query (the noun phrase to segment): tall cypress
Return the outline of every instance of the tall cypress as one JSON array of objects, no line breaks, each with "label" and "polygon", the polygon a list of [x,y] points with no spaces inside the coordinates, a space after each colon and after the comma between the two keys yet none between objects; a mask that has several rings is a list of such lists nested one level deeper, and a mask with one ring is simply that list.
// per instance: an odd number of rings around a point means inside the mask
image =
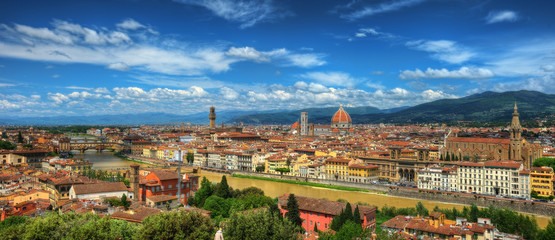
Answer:
[{"label": "tall cypress", "polygon": [[356,224],[361,225],[362,223],[361,216],[359,210],[359,206],[357,205],[354,212],[353,216],[353,220]]},{"label": "tall cypress", "polygon": [[228,186],[227,180],[225,175],[223,175],[220,183],[216,193],[215,195],[223,198],[226,199],[231,197],[231,193],[229,185]]},{"label": "tall cypress", "polygon": [[347,204],[344,211],[345,216],[344,217],[343,223],[349,220],[353,221],[353,213],[352,208],[350,204],[351,203],[347,203]]},{"label": "tall cypress", "polygon": [[294,195],[295,194],[290,194],[288,198],[288,201],[286,207],[287,213],[285,213],[285,217],[291,221],[294,225],[302,227],[302,221],[303,221],[300,217],[300,212],[299,208],[298,203]]}]

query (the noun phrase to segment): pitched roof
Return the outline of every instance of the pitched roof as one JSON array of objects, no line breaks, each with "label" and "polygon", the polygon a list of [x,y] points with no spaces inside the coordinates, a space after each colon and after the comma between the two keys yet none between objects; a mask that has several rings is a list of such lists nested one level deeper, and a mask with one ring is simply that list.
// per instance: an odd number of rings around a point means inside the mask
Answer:
[{"label": "pitched roof", "polygon": [[453,142],[459,142],[478,143],[485,143],[502,144],[506,144],[506,145],[510,144],[510,139],[487,138],[485,138],[465,137],[451,137],[446,141]]},{"label": "pitched roof", "polygon": [[123,182],[105,182],[101,183],[85,184],[74,185],[73,187],[76,195],[86,194],[97,193],[112,192],[123,191],[127,191],[127,188]]},{"label": "pitched roof", "polygon": [[158,179],[162,181],[165,180],[178,179],[178,175],[177,172],[167,171],[163,171],[155,170],[157,171],[152,171],[152,174],[155,174],[158,178]]},{"label": "pitched roof", "polygon": [[[334,216],[339,215],[342,210],[346,207],[347,203],[325,200],[312,198],[300,196],[295,196],[298,203],[299,209],[302,210],[333,215]],[[358,204],[360,216],[362,217],[368,212],[375,211],[374,207],[359,205]],[[287,204],[289,195],[286,194],[279,197],[278,204],[284,208]],[[357,205],[352,205],[353,212]]]}]

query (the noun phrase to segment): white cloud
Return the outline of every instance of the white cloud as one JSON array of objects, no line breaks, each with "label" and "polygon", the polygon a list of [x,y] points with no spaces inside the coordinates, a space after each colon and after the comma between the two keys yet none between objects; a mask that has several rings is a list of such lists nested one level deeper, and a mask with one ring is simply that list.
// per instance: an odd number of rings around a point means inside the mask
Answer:
[{"label": "white cloud", "polygon": [[362,80],[351,77],[348,73],[340,72],[308,72],[310,73],[301,74],[300,77],[317,81],[317,82],[333,86],[338,86],[353,87]]},{"label": "white cloud", "polygon": [[126,29],[135,30],[141,28],[142,28],[146,27],[133,19],[129,18],[120,23],[116,24],[117,27]]},{"label": "white cloud", "polygon": [[63,44],[69,44],[73,43],[73,41],[71,37],[67,34],[58,34],[51,30],[46,28],[35,28],[23,25],[18,24],[14,24],[15,26],[15,31],[19,32],[20,33],[29,37],[35,38],[37,39],[48,40]]},{"label": "white cloud", "polygon": [[278,13],[276,8],[273,4],[273,0],[174,0],[174,1],[189,5],[200,6],[209,9],[212,13],[229,21],[237,22],[241,23],[240,28],[246,28],[251,27],[258,23],[285,16],[285,14]]},{"label": "white cloud", "polygon": [[286,49],[282,48],[280,49],[275,49],[268,52],[264,52],[264,54],[273,59],[283,62],[285,66],[296,66],[300,67],[307,68],[324,65],[327,62],[323,60],[323,54],[307,53],[294,53]]},{"label": "white cloud", "polygon": [[244,47],[240,48],[232,47],[226,52],[226,55],[236,57],[252,60],[258,62],[265,62],[269,61],[269,59],[264,53],[260,52],[255,49],[251,47]]},{"label": "white cloud", "polygon": [[467,61],[472,58],[476,54],[471,51],[461,46],[454,41],[444,40],[431,41],[427,40],[417,40],[415,41],[410,41],[406,43],[406,46],[413,49],[432,53],[432,57],[450,63],[455,64],[459,64]]},{"label": "white cloud", "polygon": [[19,108],[22,107],[18,105],[10,102],[6,100],[0,100],[0,109],[10,109]]},{"label": "white cloud", "polygon": [[528,78],[524,80],[509,82],[499,83],[493,86],[492,90],[501,92],[508,91],[528,90],[537,91],[550,94],[555,94],[555,74],[547,74],[543,76],[541,76]]},{"label": "white cloud", "polygon": [[52,78],[56,79],[57,78],[61,77],[60,76],[59,74],[56,74],[52,75]]},{"label": "white cloud", "polygon": [[350,20],[356,20],[364,17],[371,16],[376,14],[388,12],[400,10],[400,9],[413,6],[421,3],[426,0],[389,0],[391,1],[383,2],[374,6],[365,6],[355,11],[348,14],[345,14],[340,17]]},{"label": "white cloud", "polygon": [[53,93],[48,93],[48,99],[49,99],[54,102],[54,103],[59,104],[69,101],[69,97],[66,96],[66,95],[59,93],[51,94]]},{"label": "white cloud", "polygon": [[130,68],[127,64],[120,62],[118,63],[113,63],[108,65],[107,68],[109,69],[121,71],[129,71],[130,69]]},{"label": "white cloud", "polygon": [[0,83],[0,87],[8,87],[17,86],[15,84],[5,83]]},{"label": "white cloud", "polygon": [[487,25],[488,24],[503,22],[514,22],[518,20],[519,18],[518,14],[514,11],[506,10],[502,10],[504,11],[494,11],[490,12],[486,18]]},{"label": "white cloud", "polygon": [[407,70],[402,71],[398,78],[406,80],[409,79],[477,79],[490,78],[494,76],[493,72],[488,69],[482,68],[474,68],[462,67],[459,69],[450,71],[444,68],[442,69],[437,69],[427,68],[425,72],[418,69],[413,71]]},{"label": "white cloud", "polygon": [[220,93],[223,97],[224,99],[229,100],[234,100],[238,98],[239,97],[239,93],[238,93],[234,90],[230,88],[226,87],[222,87],[221,89],[220,87]]},{"label": "white cloud", "polygon": [[555,38],[544,38],[542,39],[533,39],[522,42],[519,42],[509,46],[501,46],[505,50],[502,52],[494,52],[482,57],[484,59],[485,63],[496,75],[505,76],[542,76],[547,72],[546,69],[550,69],[550,66],[553,66],[553,59],[555,59],[555,54],[552,49],[555,49]]},{"label": "white cloud", "polygon": [[115,94],[114,98],[121,100],[148,101],[158,101],[163,100],[180,101],[193,98],[205,97],[209,94],[202,88],[193,86],[186,90],[177,89],[177,90],[165,88],[157,88],[146,91],[138,87],[116,88],[112,90]]}]

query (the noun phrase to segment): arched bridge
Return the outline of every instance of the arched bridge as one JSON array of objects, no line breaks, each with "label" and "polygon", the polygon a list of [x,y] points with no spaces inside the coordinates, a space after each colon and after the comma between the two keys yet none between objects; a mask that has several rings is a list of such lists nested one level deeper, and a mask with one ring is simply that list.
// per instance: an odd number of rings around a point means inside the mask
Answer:
[{"label": "arched bridge", "polygon": [[92,149],[96,149],[98,153],[106,149],[114,149],[112,150],[119,149],[119,144],[115,143],[105,142],[101,140],[93,139],[69,139],[60,141],[59,152],[68,152],[72,150],[79,150],[82,154],[87,150]]}]

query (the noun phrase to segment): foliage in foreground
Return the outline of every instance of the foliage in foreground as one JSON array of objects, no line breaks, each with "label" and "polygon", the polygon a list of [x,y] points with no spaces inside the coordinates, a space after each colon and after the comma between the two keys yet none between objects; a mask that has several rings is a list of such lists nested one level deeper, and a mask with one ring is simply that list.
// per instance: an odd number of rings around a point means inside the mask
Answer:
[{"label": "foliage in foreground", "polygon": [[256,240],[260,239],[277,240],[284,240],[295,239],[298,235],[299,229],[286,218],[280,218],[279,213],[275,213],[269,210],[263,209],[255,210],[235,213],[225,222],[224,234],[225,240]]},{"label": "foliage in foreground", "polygon": [[[489,218],[496,227],[502,232],[521,235],[526,239],[533,240],[537,239],[542,240],[555,239],[555,217],[551,220],[545,230],[543,230],[539,227],[535,218],[521,214],[513,210],[507,208],[503,209],[492,206],[488,208],[479,208],[473,204],[469,208],[465,206],[462,211],[455,209],[441,209],[436,206],[433,211],[436,211],[444,213],[448,219],[454,220],[458,217],[462,217],[471,222],[476,222],[478,218]],[[383,206],[376,216],[377,219],[392,218],[398,215],[408,215],[412,216],[421,215],[427,216],[428,211],[422,204],[417,204],[416,208],[399,208]],[[377,222],[378,226],[383,222]]]},{"label": "foliage in foreground", "polygon": [[159,214],[147,217],[143,222],[138,234],[138,239],[159,239],[157,240],[174,239],[200,240],[204,239],[208,240],[212,239],[217,229],[209,218],[203,216],[199,213],[195,212],[188,213],[181,211],[179,212],[173,211],[171,212],[163,212]]}]

